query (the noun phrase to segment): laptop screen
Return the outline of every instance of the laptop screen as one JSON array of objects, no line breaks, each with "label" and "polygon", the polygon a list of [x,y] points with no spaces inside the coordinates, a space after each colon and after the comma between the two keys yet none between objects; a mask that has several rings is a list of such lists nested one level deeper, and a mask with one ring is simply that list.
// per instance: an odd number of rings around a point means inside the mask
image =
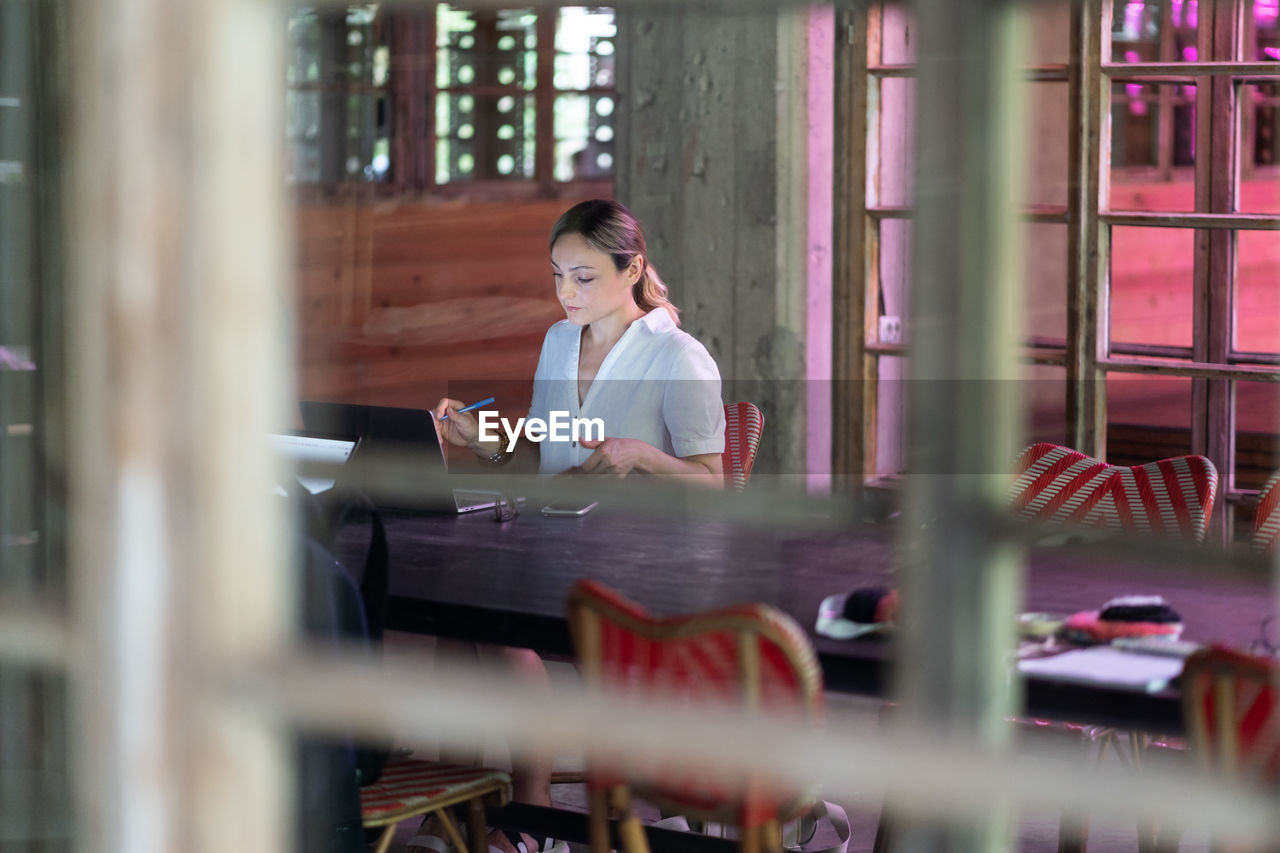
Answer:
[{"label": "laptop screen", "polygon": [[[349,459],[357,444],[357,438],[330,436],[298,432],[300,433],[277,433],[271,435],[273,451],[296,462],[321,463],[338,467]],[[315,494],[332,488],[335,482],[336,477],[299,476],[299,481],[310,493]]]}]

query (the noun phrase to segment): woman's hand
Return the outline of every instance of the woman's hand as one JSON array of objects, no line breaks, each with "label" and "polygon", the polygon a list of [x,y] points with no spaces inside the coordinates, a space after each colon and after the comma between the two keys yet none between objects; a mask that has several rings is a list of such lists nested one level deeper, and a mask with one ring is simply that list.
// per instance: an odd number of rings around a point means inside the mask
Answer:
[{"label": "woman's hand", "polygon": [[642,440],[625,438],[607,438],[600,440],[581,440],[581,446],[595,451],[581,466],[581,473],[591,476],[601,476],[622,478],[642,467],[650,458],[656,448]]},{"label": "woman's hand", "polygon": [[[479,442],[479,428],[477,420],[471,412],[458,414],[458,409],[464,408],[466,404],[461,401],[442,397],[433,410],[438,430],[442,439],[455,446],[466,447],[479,455],[489,455],[498,451],[498,447],[491,448]],[[449,420],[441,420],[446,413]]]},{"label": "woman's hand", "polygon": [[602,440],[581,440],[581,446],[595,450],[582,465],[566,471],[565,475],[602,476],[620,478],[636,473],[672,478],[717,489],[722,488],[724,479],[721,453],[716,453],[677,457],[672,456],[652,445],[637,439],[607,437]]}]

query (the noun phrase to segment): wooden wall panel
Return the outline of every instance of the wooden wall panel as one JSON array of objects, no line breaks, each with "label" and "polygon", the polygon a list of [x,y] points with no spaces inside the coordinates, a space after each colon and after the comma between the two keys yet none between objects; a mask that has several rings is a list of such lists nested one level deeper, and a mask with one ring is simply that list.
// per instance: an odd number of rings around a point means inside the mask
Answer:
[{"label": "wooden wall panel", "polygon": [[564,315],[555,299],[546,240],[556,219],[573,202],[550,200],[518,203],[444,204],[333,201],[300,205],[295,209],[295,303],[298,349],[298,389],[302,399],[326,399],[399,406],[426,406],[446,393],[457,397],[500,381],[504,387],[498,405],[514,408],[525,405],[545,330]]}]

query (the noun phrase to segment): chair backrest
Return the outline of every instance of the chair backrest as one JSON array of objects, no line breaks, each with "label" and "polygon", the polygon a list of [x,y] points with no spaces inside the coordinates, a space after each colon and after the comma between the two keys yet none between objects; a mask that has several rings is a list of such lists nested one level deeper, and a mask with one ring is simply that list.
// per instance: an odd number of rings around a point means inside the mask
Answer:
[{"label": "chair backrest", "polygon": [[1251,543],[1254,550],[1263,553],[1273,553],[1280,549],[1280,470],[1276,470],[1262,487],[1254,517]]},{"label": "chair backrest", "polygon": [[1203,765],[1230,775],[1272,783],[1280,779],[1280,664],[1275,658],[1260,657],[1221,647],[1214,647],[1194,653],[1187,659],[1181,679],[1181,688],[1185,723],[1191,746],[1198,754]]},{"label": "chair backrest", "polygon": [[1037,443],[1022,451],[1015,466],[1016,478],[1008,494],[1009,507],[1018,517],[1037,521],[1181,537],[1202,541],[1216,500],[1218,477],[1214,464],[1204,456],[1182,456],[1131,467],[1111,465],[1070,448],[1048,443]]},{"label": "chair backrest", "polygon": [[[586,682],[630,693],[659,693],[685,704],[738,702],[764,711],[798,713],[815,719],[822,710],[822,676],[816,655],[804,631],[787,615],[764,604],[751,604],[672,618],[654,618],[643,608],[597,581],[583,580],[575,584],[568,601],[568,612],[579,667]],[[743,781],[716,780],[685,772],[661,772],[648,779],[626,778],[652,799],[687,813],[701,814],[708,819],[756,826],[773,817],[785,820],[813,801],[813,791],[779,794],[771,787]],[[618,773],[592,767],[593,784],[608,786]]]},{"label": "chair backrest", "polygon": [[725,437],[725,449],[723,453],[723,468],[726,487],[739,492],[746,487],[757,453],[765,419],[758,407],[749,402],[738,402],[724,405],[726,422]]}]

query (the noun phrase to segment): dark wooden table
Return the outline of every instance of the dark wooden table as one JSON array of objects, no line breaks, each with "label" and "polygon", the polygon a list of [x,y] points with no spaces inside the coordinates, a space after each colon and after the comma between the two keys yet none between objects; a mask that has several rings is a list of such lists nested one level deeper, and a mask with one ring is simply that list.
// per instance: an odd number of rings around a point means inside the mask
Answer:
[{"label": "dark wooden table", "polygon": [[[388,629],[535,649],[547,658],[573,656],[563,604],[577,578],[594,577],[638,601],[658,615],[671,615],[754,601],[770,603],[789,614],[811,634],[829,689],[880,696],[888,693],[893,655],[892,639],[833,640],[812,634],[819,603],[824,597],[874,583],[895,586],[893,530],[887,527],[867,526],[833,529],[800,529],[769,525],[742,527],[721,519],[641,518],[603,506],[582,519],[544,518],[538,512],[541,502],[531,499],[516,520],[499,524],[488,511],[462,516],[386,516],[391,565]],[[1248,647],[1274,606],[1266,573],[1228,579],[1184,569],[1161,557],[1109,558],[1078,549],[1042,548],[1030,551],[1024,610],[1064,613],[1096,608],[1112,596],[1129,593],[1160,593],[1183,614],[1187,639]],[[1176,688],[1151,694],[1025,679],[1026,714],[1176,734],[1182,730],[1181,709]],[[585,843],[586,816],[578,812],[513,803],[488,813],[489,824]],[[651,846],[669,853],[728,853],[737,846],[721,839],[647,827]]]},{"label": "dark wooden table", "polygon": [[[894,585],[892,529],[868,525],[847,529],[790,529],[765,525],[745,528],[722,519],[639,518],[603,506],[584,518],[545,518],[532,500],[515,521],[498,524],[488,511],[461,516],[391,516],[386,519],[391,565],[388,629],[530,648],[551,658],[572,656],[563,603],[575,579],[591,576],[619,590],[661,616],[750,602],[767,602],[790,614],[814,639],[829,690],[886,695],[893,653],[891,639],[833,640],[812,634],[820,600],[871,583]],[[1098,608],[1107,598],[1126,593],[1160,593],[1184,616],[1186,639],[1248,647],[1274,607],[1265,575],[1227,579],[1163,565],[1157,560],[1111,562],[1077,549],[1042,548],[1030,552],[1025,609],[1062,613]],[[1176,689],[1151,694],[1026,679],[1026,712],[1035,716],[1112,724],[1175,733],[1182,728]]]}]

